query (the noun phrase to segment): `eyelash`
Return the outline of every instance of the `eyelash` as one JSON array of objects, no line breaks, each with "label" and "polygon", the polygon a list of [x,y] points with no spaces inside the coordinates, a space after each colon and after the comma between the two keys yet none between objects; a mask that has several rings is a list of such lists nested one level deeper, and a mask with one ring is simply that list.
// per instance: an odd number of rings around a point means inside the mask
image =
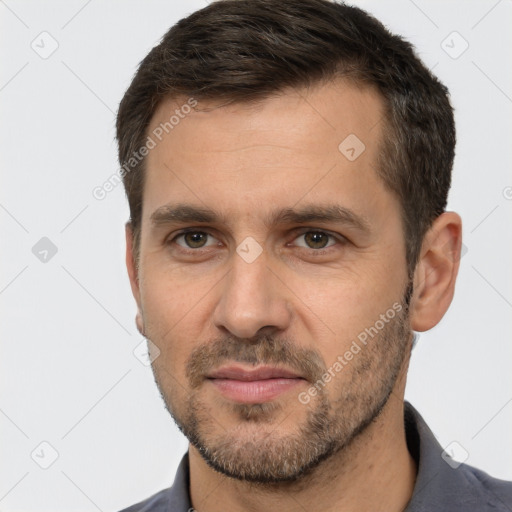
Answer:
[{"label": "eyelash", "polygon": [[[318,249],[296,246],[302,249],[308,250],[316,254],[321,255],[328,251],[336,245],[344,245],[348,243],[348,239],[341,235],[331,233],[331,232],[320,229],[312,229],[308,228],[296,233],[296,235],[293,239],[293,241],[302,236],[309,233],[319,233],[327,235],[331,240],[334,239],[339,243]],[[206,231],[200,229],[190,228],[181,231],[168,241],[169,244],[174,243],[181,237],[189,233],[203,233],[214,238],[215,238],[212,234]],[[208,247],[193,248],[185,247],[175,244],[184,252],[195,253],[199,252],[203,249],[208,249]]]}]

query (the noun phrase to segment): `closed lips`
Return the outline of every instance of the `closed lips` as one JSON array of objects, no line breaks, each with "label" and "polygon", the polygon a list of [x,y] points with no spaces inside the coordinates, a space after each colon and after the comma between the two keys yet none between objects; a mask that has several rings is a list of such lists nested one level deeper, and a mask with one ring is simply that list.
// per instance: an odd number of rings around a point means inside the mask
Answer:
[{"label": "closed lips", "polygon": [[206,378],[213,379],[229,379],[243,381],[252,381],[272,379],[280,379],[284,378],[293,379],[301,379],[302,377],[293,371],[285,369],[273,367],[263,367],[252,370],[248,370],[238,367],[224,367],[209,374]]}]

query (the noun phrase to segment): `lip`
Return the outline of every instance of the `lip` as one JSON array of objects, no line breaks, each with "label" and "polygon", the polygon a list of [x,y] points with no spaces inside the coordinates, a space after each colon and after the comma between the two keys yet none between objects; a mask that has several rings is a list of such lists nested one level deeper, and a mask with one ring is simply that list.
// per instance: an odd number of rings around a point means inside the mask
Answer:
[{"label": "lip", "polygon": [[236,402],[253,404],[267,402],[276,398],[280,395],[305,382],[305,379],[294,372],[283,368],[271,367],[262,367],[250,370],[235,366],[229,366],[217,370],[209,374],[207,378],[224,397]]},{"label": "lip", "polygon": [[265,366],[252,369],[245,369],[239,366],[227,366],[212,372],[206,377],[212,379],[229,379],[241,381],[251,381],[272,379],[285,378],[283,379],[294,378],[302,378],[300,375],[288,369],[275,367]]}]

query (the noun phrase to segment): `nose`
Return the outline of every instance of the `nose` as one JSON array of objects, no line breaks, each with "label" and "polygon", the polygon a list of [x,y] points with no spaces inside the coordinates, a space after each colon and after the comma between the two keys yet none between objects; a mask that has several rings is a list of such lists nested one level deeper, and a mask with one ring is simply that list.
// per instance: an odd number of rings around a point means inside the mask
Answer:
[{"label": "nose", "polygon": [[247,263],[237,252],[233,255],[230,269],[222,283],[220,290],[221,294],[214,310],[213,319],[215,325],[219,330],[227,331],[240,338],[252,338],[264,330],[269,332],[285,330],[289,326],[291,318],[290,304],[286,295],[286,287],[269,267],[265,251],[254,261]]}]

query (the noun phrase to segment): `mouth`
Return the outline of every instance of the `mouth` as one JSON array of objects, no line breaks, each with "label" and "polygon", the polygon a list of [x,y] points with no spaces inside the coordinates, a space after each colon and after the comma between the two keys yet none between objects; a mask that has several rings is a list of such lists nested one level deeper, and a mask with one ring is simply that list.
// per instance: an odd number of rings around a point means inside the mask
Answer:
[{"label": "mouth", "polygon": [[290,390],[307,381],[296,373],[288,369],[266,366],[253,369],[245,369],[239,366],[229,366],[217,370],[210,373],[207,378],[223,396],[235,402],[252,404],[263,403],[276,398],[285,392]]}]

